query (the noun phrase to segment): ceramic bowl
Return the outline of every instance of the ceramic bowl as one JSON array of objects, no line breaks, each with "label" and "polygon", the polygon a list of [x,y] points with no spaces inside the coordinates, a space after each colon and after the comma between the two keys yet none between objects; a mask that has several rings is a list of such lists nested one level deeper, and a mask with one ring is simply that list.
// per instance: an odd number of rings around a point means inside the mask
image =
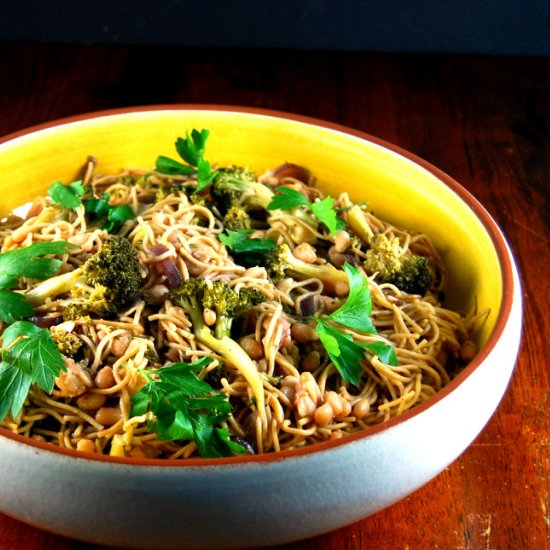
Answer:
[{"label": "ceramic bowl", "polygon": [[258,456],[221,459],[195,459],[184,462],[93,457],[35,442],[0,429],[0,512],[43,529],[92,543],[137,548],[240,548],[280,544],[324,533],[367,517],[412,493],[454,461],[481,431],[501,400],[513,371],[520,340],[522,313],[520,285],[512,254],[500,230],[483,207],[463,187],[433,166],[398,148],[363,133],[316,120],[280,113],[227,107],[173,106],[98,113],[67,119],[13,134],[0,142],[0,215],[44,191],[53,180],[72,181],[89,154],[98,157],[103,172],[129,166],[152,167],[158,154],[172,156],[175,138],[191,128],[210,128],[208,156],[221,164],[245,164],[259,173],[289,160],[313,170],[320,188],[333,195],[346,189],[354,200],[367,200],[378,215],[398,224],[430,234],[451,270],[446,305],[466,311],[476,298],[480,308],[491,308],[489,319],[477,336],[481,349],[472,363],[435,397],[388,423],[342,439],[298,450]]}]

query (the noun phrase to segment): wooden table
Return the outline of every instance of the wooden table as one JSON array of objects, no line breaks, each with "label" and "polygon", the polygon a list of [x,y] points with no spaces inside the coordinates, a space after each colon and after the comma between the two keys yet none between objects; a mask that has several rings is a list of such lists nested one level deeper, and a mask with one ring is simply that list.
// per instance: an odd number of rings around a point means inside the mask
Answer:
[{"label": "wooden table", "polygon": [[[448,55],[238,50],[187,50],[166,47],[42,46],[0,44],[0,135],[61,117],[107,108],[166,103],[206,103],[265,107],[321,118],[374,134],[415,153],[452,175],[483,203],[506,234],[516,256],[522,276],[525,299],[525,323],[523,344],[511,386],[495,415],[478,438],[458,460],[427,485],[399,503],[363,521],[323,536],[283,547],[287,550],[322,550],[346,548],[399,549],[541,549],[550,546],[550,432],[549,428],[550,384],[549,260],[550,254],[550,58],[508,58]],[[96,547],[48,534],[0,514],[0,550],[91,550]]]}]

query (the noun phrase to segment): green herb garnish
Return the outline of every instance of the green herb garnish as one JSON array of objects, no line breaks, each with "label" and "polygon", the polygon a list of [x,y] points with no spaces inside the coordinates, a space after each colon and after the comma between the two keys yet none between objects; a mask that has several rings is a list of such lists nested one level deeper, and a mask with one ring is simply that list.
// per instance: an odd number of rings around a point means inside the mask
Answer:
[{"label": "green herb garnish", "polygon": [[10,412],[13,418],[21,411],[31,386],[34,382],[47,393],[51,394],[55,379],[61,372],[66,370],[61,354],[52,339],[49,330],[41,328],[27,321],[17,321],[6,328],[2,335],[2,360],[0,364],[0,420],[4,419]]},{"label": "green herb garnish", "polygon": [[374,334],[378,334],[372,322],[372,301],[368,281],[357,268],[345,263],[343,268],[347,275],[350,289],[347,299],[339,309],[324,317],[314,317],[317,333],[331,360],[345,381],[349,382],[359,387],[362,368],[360,362],[365,356],[365,349],[376,355],[381,361],[392,366],[397,366],[398,362],[394,347],[382,341],[366,343],[357,343],[350,334],[340,332],[333,324],[363,332]]},{"label": "green herb garnish", "polygon": [[48,190],[48,192],[54,204],[59,204],[66,208],[76,209],[82,202],[81,197],[85,194],[85,189],[81,180],[77,180],[65,186],[61,181],[57,181],[51,184]]},{"label": "green herb garnish", "polygon": [[104,192],[102,198],[95,198],[85,202],[84,204],[86,212],[92,220],[102,222],[102,229],[112,234],[118,232],[124,223],[124,222],[135,218],[135,214],[129,204],[113,205],[109,204],[109,195]]},{"label": "green herb garnish", "polygon": [[291,210],[303,206],[309,208],[314,215],[327,227],[333,236],[346,228],[345,223],[337,214],[332,197],[327,196],[322,200],[311,202],[300,192],[288,187],[281,186],[276,189],[277,194],[275,196],[267,206],[267,210],[274,210],[278,209],[285,210]]},{"label": "green herb garnish", "polygon": [[42,280],[50,278],[58,272],[62,264],[61,260],[43,256],[55,254],[64,254],[75,245],[62,241],[55,242],[39,242],[26,247],[13,250],[0,254],[0,319],[7,323],[13,322],[33,315],[33,308],[25,299],[23,295],[11,289],[19,287],[19,278],[23,277]]},{"label": "green herb garnish", "polygon": [[220,234],[219,239],[224,245],[237,255],[244,265],[249,266],[254,266],[261,265],[268,251],[275,247],[276,243],[272,239],[254,238],[248,237],[254,230],[247,230],[233,231],[227,228],[224,234]]},{"label": "green herb garnish", "polygon": [[211,362],[210,358],[204,357],[190,364],[178,363],[153,370],[141,370],[142,375],[147,379],[146,385],[132,397],[132,415],[143,415],[150,411],[154,414],[154,419],[148,422],[148,430],[156,431],[160,440],[194,440],[203,457],[222,457],[244,452],[244,448],[238,443],[231,440],[229,430],[218,426],[231,414],[231,406],[226,395],[216,391],[206,382],[198,378],[196,374]]},{"label": "green herb garnish", "polygon": [[185,140],[179,136],[175,144],[176,150],[179,155],[187,164],[184,164],[178,161],[165,156],[158,156],[156,163],[156,170],[162,174],[173,175],[197,175],[197,187],[194,192],[197,193],[209,186],[217,174],[217,171],[212,172],[210,164],[204,157],[206,144],[209,134],[209,130],[203,129],[200,131],[193,129],[191,133],[187,132]]}]

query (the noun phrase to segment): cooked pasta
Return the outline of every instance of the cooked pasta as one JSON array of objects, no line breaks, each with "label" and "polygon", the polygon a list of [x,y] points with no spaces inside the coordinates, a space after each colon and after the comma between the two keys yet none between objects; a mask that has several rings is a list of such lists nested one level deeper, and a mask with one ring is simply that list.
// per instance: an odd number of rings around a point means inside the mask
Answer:
[{"label": "cooked pasta", "polygon": [[[361,205],[354,205],[346,192],[334,199],[334,208],[341,220],[340,230],[331,232],[305,208],[252,210],[250,238],[286,245],[296,258],[311,266],[331,265],[341,271],[346,262],[368,278],[372,303],[372,321],[376,331],[364,332],[344,325],[337,328],[359,345],[381,342],[394,348],[397,365],[382,361],[376,353],[366,353],[360,361],[360,384],[351,384],[336,367],[319,336],[314,319],[329,315],[343,305],[351,288],[344,278],[335,283],[312,276],[272,277],[263,262],[253,265],[244,261],[219,238],[228,227],[227,217],[207,190],[193,194],[194,176],[169,176],[151,170],[133,169],[116,174],[101,175],[96,160],[90,157],[83,171],[83,186],[96,198],[105,197],[110,205],[129,205],[135,216],[124,220],[115,232],[129,241],[137,252],[141,281],[140,293],[113,316],[84,315],[68,318],[64,314],[74,297],[74,291],[50,297],[36,307],[32,322],[47,328],[60,349],[66,370],[57,376],[51,395],[34,383],[20,412],[14,417],[8,415],[0,425],[20,435],[87,452],[145,458],[188,458],[200,455],[195,439],[166,440],[154,430],[157,419],[151,409],[136,415],[133,398],[146,384],[145,372],[180,363],[191,363],[208,356],[198,375],[229,401],[232,410],[220,424],[246,452],[261,453],[286,450],[342,437],[392,419],[436,394],[476,353],[469,334],[480,314],[463,314],[444,308],[440,298],[445,287],[445,267],[429,236],[396,227],[380,219]],[[12,212],[0,225],[0,252],[4,253],[41,242],[65,241],[76,246],[63,254],[60,273],[68,273],[84,265],[110,238],[109,233],[91,218],[83,203],[72,209],[53,203],[50,196],[37,197],[21,217]],[[224,283],[237,292],[250,288],[262,296],[231,328],[231,337],[254,366],[256,374],[240,369],[224,356],[223,349],[207,345],[194,331],[192,316],[174,300],[170,291],[189,279]],[[427,260],[431,282],[423,292],[406,292],[393,282],[381,282],[379,273],[364,270],[378,235],[399,248],[402,257],[421,256]],[[287,166],[256,178],[272,194],[282,187],[298,191],[311,205],[325,198],[298,167]],[[205,326],[212,326],[216,315],[211,307],[201,313]],[[22,277],[18,291],[34,288],[36,280]],[[261,389],[250,383],[256,375]],[[74,348],[65,347],[70,334]]]}]

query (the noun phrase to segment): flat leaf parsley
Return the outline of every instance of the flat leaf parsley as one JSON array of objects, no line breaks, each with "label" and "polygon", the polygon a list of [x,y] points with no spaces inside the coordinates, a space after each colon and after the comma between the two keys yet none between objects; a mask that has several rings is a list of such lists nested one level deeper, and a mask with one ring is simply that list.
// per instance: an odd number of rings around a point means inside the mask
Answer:
[{"label": "flat leaf parsley", "polygon": [[199,130],[193,129],[191,133],[186,132],[186,139],[178,137],[175,145],[178,155],[188,164],[184,164],[178,161],[162,155],[157,157],[156,164],[156,170],[160,173],[170,175],[197,175],[197,186],[195,193],[199,192],[209,186],[217,174],[217,171],[212,172],[210,164],[204,157],[205,152],[206,142],[209,136],[209,130],[205,129]]},{"label": "flat leaf parsley", "polygon": [[360,362],[364,359],[366,350],[377,356],[381,361],[392,366],[398,366],[397,356],[394,347],[382,341],[377,341],[366,343],[359,343],[354,340],[351,334],[340,331],[334,324],[359,331],[376,335],[377,331],[372,322],[372,301],[368,281],[357,268],[345,263],[343,267],[347,275],[350,289],[348,297],[342,306],[331,314],[324,317],[314,317],[317,333],[331,360],[345,381],[349,382],[359,387],[362,370]]},{"label": "flat leaf parsley", "polygon": [[244,265],[249,266],[254,266],[261,265],[267,253],[277,245],[274,240],[262,238],[249,238],[253,230],[247,230],[233,231],[227,228],[224,234],[219,234],[220,241],[235,254]]},{"label": "flat leaf parsley", "polygon": [[270,202],[267,207],[268,210],[274,210],[278,209],[285,210],[291,210],[302,206],[309,208],[314,215],[327,227],[333,236],[346,228],[345,223],[337,214],[332,197],[327,196],[322,200],[311,202],[300,192],[288,187],[282,186],[276,189],[277,193]]},{"label": "flat leaf parsley", "polygon": [[194,440],[202,456],[212,458],[232,455],[244,452],[244,447],[230,438],[230,431],[219,426],[231,414],[231,407],[225,394],[216,391],[206,382],[198,378],[196,374],[211,362],[210,358],[204,357],[190,364],[177,363],[154,370],[140,370],[147,381],[146,385],[132,397],[132,415],[143,415],[151,411],[154,418],[148,421],[148,430],[156,431],[160,440]]},{"label": "flat leaf parsley", "polygon": [[21,294],[12,290],[19,285],[19,278],[23,277],[42,280],[50,278],[57,273],[62,264],[61,260],[43,256],[65,253],[75,245],[62,241],[55,242],[39,242],[26,247],[13,250],[0,254],[0,319],[9,324],[13,322],[33,315],[33,309]]}]

